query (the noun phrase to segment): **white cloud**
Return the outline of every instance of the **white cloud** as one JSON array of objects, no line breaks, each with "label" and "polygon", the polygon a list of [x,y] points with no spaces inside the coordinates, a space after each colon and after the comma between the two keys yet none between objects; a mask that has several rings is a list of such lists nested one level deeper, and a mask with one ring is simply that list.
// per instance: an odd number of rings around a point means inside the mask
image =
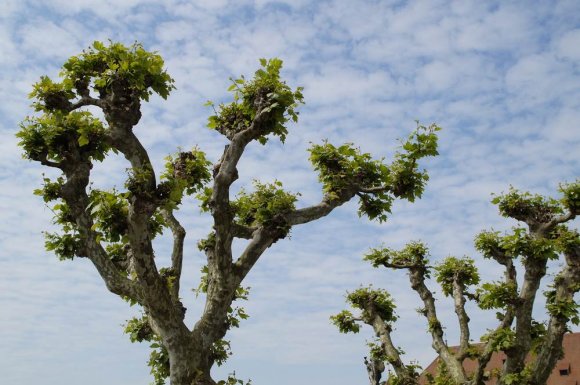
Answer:
[{"label": "white cloud", "polygon": [[576,29],[566,33],[560,38],[556,44],[557,53],[561,57],[572,60],[580,60],[580,48],[578,43],[580,40],[580,29]]}]

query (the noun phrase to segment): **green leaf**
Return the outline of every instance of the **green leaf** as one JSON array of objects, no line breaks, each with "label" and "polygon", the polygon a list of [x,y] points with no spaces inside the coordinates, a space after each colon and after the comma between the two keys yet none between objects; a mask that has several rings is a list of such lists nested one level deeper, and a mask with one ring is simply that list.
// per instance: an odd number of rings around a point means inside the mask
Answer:
[{"label": "green leaf", "polygon": [[86,145],[89,144],[89,140],[87,136],[81,135],[78,139],[79,146],[81,146],[81,147]]},{"label": "green leaf", "polygon": [[93,47],[99,51],[101,51],[105,49],[105,48],[102,42],[98,41],[94,41],[93,43]]}]

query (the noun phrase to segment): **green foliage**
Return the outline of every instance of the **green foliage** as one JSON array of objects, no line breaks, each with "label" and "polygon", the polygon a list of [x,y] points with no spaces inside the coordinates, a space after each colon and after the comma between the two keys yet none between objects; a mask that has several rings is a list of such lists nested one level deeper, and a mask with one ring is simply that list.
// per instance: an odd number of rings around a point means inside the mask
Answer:
[{"label": "green foliage", "polygon": [[441,129],[435,125],[427,127],[419,125],[416,129],[402,145],[402,151],[396,153],[395,158],[391,165],[384,164],[383,159],[373,160],[370,154],[362,152],[351,144],[345,144],[338,147],[326,142],[321,145],[314,145],[309,149],[311,162],[317,171],[325,193],[332,199],[337,199],[345,192],[356,192],[360,199],[358,212],[360,216],[365,215],[380,222],[384,222],[390,213],[393,200],[397,197],[412,201],[421,196],[428,178],[426,173],[418,169],[417,160],[424,157],[437,155],[437,137],[436,132]]},{"label": "green foliage", "polygon": [[362,318],[366,320],[372,320],[372,315],[376,313],[385,323],[392,323],[398,318],[395,314],[395,305],[390,294],[386,290],[378,289],[374,289],[371,287],[362,287],[347,294],[347,300],[353,307],[362,310]]},{"label": "green foliage", "polygon": [[166,348],[162,345],[160,341],[158,341],[151,344],[150,346],[152,349],[148,363],[151,369],[150,372],[153,376],[154,380],[153,385],[165,385],[166,379],[170,377],[170,369],[169,354]]},{"label": "green foliage", "polygon": [[[326,142],[321,145],[313,145],[309,150],[310,154],[310,160],[319,174],[319,179],[323,186],[323,191],[333,199],[339,198],[343,191],[352,189],[380,187],[388,181],[389,171],[388,167],[382,163],[382,160],[373,160],[370,154],[361,152],[351,144],[345,144],[338,147]],[[386,190],[371,194],[360,194],[359,215],[367,215],[371,220],[376,218],[381,222],[387,220],[387,213],[391,213],[391,206],[394,198]]]},{"label": "green foliage", "polygon": [[206,158],[205,153],[195,148],[187,152],[179,152],[175,155],[166,157],[165,171],[161,175],[162,182],[158,188],[158,192],[161,198],[166,202],[165,206],[173,208],[180,204],[184,195],[191,195],[201,190],[210,179],[211,175],[209,168],[212,164]]},{"label": "green foliage", "polygon": [[428,374],[426,375],[427,379],[427,385],[457,385],[450,375],[446,365],[443,360],[439,359],[438,358],[438,362],[435,376]]},{"label": "green foliage", "polygon": [[490,231],[484,231],[477,235],[475,239],[475,248],[482,253],[485,258],[492,258],[498,253],[506,257],[511,258],[523,257],[525,259],[529,258],[541,260],[551,260],[558,259],[557,248],[557,243],[554,239],[532,236],[525,228],[519,227],[514,227],[511,233],[507,233],[500,237],[500,232]]},{"label": "green foliage", "polygon": [[128,275],[129,262],[127,252],[126,244],[122,243],[108,243],[105,247],[107,254],[110,259],[121,272],[126,276]]},{"label": "green foliage", "polygon": [[503,309],[514,304],[518,296],[515,283],[497,282],[493,282],[491,283],[484,283],[481,287],[477,289],[475,296],[477,300],[478,306],[482,309]]},{"label": "green foliage", "polygon": [[35,83],[32,91],[29,95],[29,98],[37,100],[32,104],[36,111],[66,111],[70,104],[70,100],[75,97],[71,82],[55,83],[47,76],[42,76],[39,82]]},{"label": "green foliage", "polygon": [[383,361],[381,362],[387,361],[388,358],[386,353],[380,343],[380,340],[377,339],[376,342],[367,342],[367,346],[369,347],[369,354],[370,358],[374,361]]},{"label": "green foliage", "polygon": [[576,215],[580,215],[580,179],[577,179],[574,183],[562,184],[559,190],[563,194],[562,203],[567,209],[571,212]]},{"label": "green foliage", "polygon": [[[303,87],[298,87],[294,92],[280,77],[280,70],[283,62],[279,59],[274,58],[269,60],[260,59],[261,68],[256,71],[252,80],[246,80],[243,76],[238,79],[232,79],[232,85],[227,89],[233,93],[233,102],[219,105],[215,115],[210,116],[208,120],[208,127],[216,130],[231,139],[238,133],[248,128],[253,124],[257,134],[252,138],[257,140],[262,144],[266,143],[270,134],[278,136],[283,143],[288,133],[286,123],[290,120],[297,122],[298,116],[296,109],[303,101]],[[212,102],[206,104],[213,106]]]},{"label": "green foliage", "polygon": [[502,328],[488,333],[482,337],[482,341],[487,342],[492,341],[491,345],[493,350],[497,352],[501,351],[505,351],[512,348],[515,344],[516,340],[516,335],[514,331],[509,328]]},{"label": "green foliage", "polygon": [[[546,309],[551,316],[561,318],[576,325],[580,325],[580,318],[577,310],[580,308],[580,304],[575,301],[574,298],[562,298],[558,295],[557,290],[553,284],[550,290],[545,291],[544,294],[546,298]],[[580,285],[578,285],[572,289],[577,293],[580,289]],[[558,282],[558,277],[556,277],[555,282]]]},{"label": "green foliage", "polygon": [[208,287],[208,279],[209,269],[206,264],[200,269],[201,275],[200,282],[197,288],[193,289],[196,295],[196,298],[200,293],[204,293],[203,294],[207,293]]},{"label": "green foliage", "polygon": [[82,244],[80,236],[76,233],[65,233],[61,235],[50,233],[44,233],[45,237],[45,247],[47,251],[53,251],[57,257],[61,260],[73,259],[75,256],[79,256],[79,252]]},{"label": "green foliage", "polygon": [[231,327],[233,327],[238,328],[240,324],[241,320],[245,320],[249,318],[249,315],[248,315],[243,307],[238,307],[230,306],[228,309],[227,322],[231,329]]},{"label": "green foliage", "polygon": [[39,117],[27,117],[20,125],[20,131],[15,135],[21,140],[18,144],[24,151],[24,158],[39,161],[46,160],[58,162],[65,161],[72,161],[71,157],[78,152],[82,159],[102,161],[110,148],[104,139],[105,135],[105,129],[99,119],[95,118],[87,111],[75,111],[67,114],[55,113],[43,115]]},{"label": "green foliage", "polygon": [[231,206],[235,215],[235,220],[240,224],[247,226],[258,226],[260,225],[273,226],[280,230],[282,234],[286,235],[291,228],[279,217],[294,210],[298,194],[288,193],[282,189],[282,183],[278,181],[263,184],[257,181],[254,181],[255,192],[249,193],[242,189],[237,195],[237,199],[231,202]]},{"label": "green foliage", "polygon": [[394,160],[390,166],[389,185],[391,190],[395,197],[402,198],[412,202],[416,199],[421,197],[428,179],[426,171],[419,170],[417,162],[421,158],[438,155],[437,147],[438,143],[438,138],[436,133],[442,129],[438,126],[434,124],[428,126],[424,126],[417,122],[417,127],[402,144],[403,151],[395,154]]},{"label": "green foliage", "polygon": [[[94,189],[90,191],[88,209],[94,222],[92,229],[98,232],[99,240],[103,240],[109,242],[127,242],[126,236],[128,229],[128,208],[127,193],[120,193],[113,189],[112,191],[106,191]],[[165,221],[158,210],[149,218],[148,229],[153,239],[157,235],[162,234]]]},{"label": "green foliage", "polygon": [[559,258],[556,250],[556,245],[554,241],[547,238],[531,236],[525,228],[514,228],[512,234],[506,234],[501,240],[501,245],[508,255],[514,258],[520,256],[525,259],[530,258],[540,260],[554,260]]},{"label": "green foliage", "polygon": [[[227,321],[230,327],[239,327],[241,320],[245,320],[249,318],[249,316],[243,307],[229,305],[231,306],[228,308]],[[234,293],[233,301],[242,300],[248,300],[249,293],[250,287],[243,287],[239,286]]]},{"label": "green foliage", "polygon": [[369,187],[379,186],[387,180],[389,171],[386,165],[383,164],[381,160],[373,160],[371,155],[367,153],[362,153],[350,143],[337,147],[327,142],[321,145],[313,145],[309,150],[310,154],[310,160],[319,174],[319,179],[322,184],[325,193],[338,196],[343,190],[354,186]]},{"label": "green foliage", "polygon": [[150,372],[153,375],[154,379],[153,385],[164,385],[166,379],[170,376],[169,357],[168,351],[161,342],[159,336],[156,335],[151,328],[149,322],[148,317],[145,315],[139,318],[135,317],[127,321],[124,332],[129,335],[130,341],[134,343],[146,341],[151,342],[150,347],[152,349],[148,363],[151,369]]},{"label": "green foliage", "polygon": [[41,196],[46,203],[56,200],[61,198],[61,189],[65,182],[63,177],[58,177],[54,183],[50,178],[43,177],[43,185],[41,189],[34,189],[34,195]]},{"label": "green foliage", "polygon": [[532,337],[531,352],[538,353],[542,346],[547,332],[546,324],[542,322],[538,322],[532,319],[531,324],[530,336]]},{"label": "green foliage", "polygon": [[578,254],[578,250],[580,250],[580,233],[575,229],[570,229],[565,226],[561,225],[555,228],[552,234],[552,239],[554,239],[556,251],[569,255],[573,255]]},{"label": "green foliage", "polygon": [[252,381],[250,379],[246,382],[240,379],[237,379],[234,372],[230,374],[229,374],[227,379],[225,380],[221,380],[217,382],[217,385],[251,385]]},{"label": "green foliage", "polygon": [[498,205],[501,216],[513,218],[520,221],[526,222],[530,221],[542,223],[548,222],[557,214],[562,214],[562,206],[557,200],[526,192],[521,192],[510,186],[510,192],[496,196],[492,199],[492,203]]},{"label": "green foliage", "polygon": [[170,268],[164,267],[159,269],[159,274],[163,281],[165,282],[166,286],[170,292],[172,291],[177,277],[176,276],[174,271],[173,268]]},{"label": "green foliage", "polygon": [[127,321],[125,327],[124,332],[129,335],[130,341],[133,343],[138,342],[149,341],[153,341],[156,337],[153,331],[150,326],[147,316],[143,316],[139,318],[135,317]]},{"label": "green foliage", "polygon": [[528,363],[521,372],[517,373],[513,373],[503,376],[503,382],[507,385],[515,385],[526,384],[530,378],[532,374],[531,366]]},{"label": "green foliage", "polygon": [[212,231],[212,232],[208,234],[207,238],[199,240],[197,244],[198,249],[201,251],[206,251],[214,248],[215,246],[215,232]]},{"label": "green foliage", "polygon": [[437,318],[433,317],[428,317],[427,321],[428,323],[428,331],[431,332],[438,330],[442,330],[442,326],[440,322]]},{"label": "green foliage", "polygon": [[148,52],[137,42],[128,47],[120,43],[110,42],[107,46],[96,40],[92,46],[79,55],[71,57],[63,66],[62,74],[64,89],[81,89],[87,86],[92,80],[93,88],[101,95],[107,95],[119,89],[125,90],[141,99],[148,101],[151,94],[156,93],[165,99],[174,88],[174,81],[163,68],[164,64],[162,57],[155,52]]},{"label": "green foliage", "polygon": [[447,257],[444,261],[438,264],[435,268],[437,282],[441,285],[444,296],[449,296],[453,294],[453,286],[455,281],[464,287],[478,284],[480,279],[478,272],[473,259],[466,257],[461,258],[451,257]]},{"label": "green foliage", "polygon": [[[53,251],[60,261],[73,259],[76,256],[82,256],[80,253],[82,249],[82,239],[78,231],[75,219],[70,211],[70,207],[65,202],[59,202],[52,207],[53,217],[53,223],[60,226],[63,232],[62,234],[44,232],[45,240],[45,247],[47,251]],[[56,189],[60,190],[59,182],[52,183],[45,177],[45,188],[41,190],[36,190],[35,193],[40,194],[44,194],[47,187],[49,190]],[[49,195],[44,195],[45,201],[49,198],[54,198]]]},{"label": "green foliage", "polygon": [[397,374],[391,373],[388,379],[385,384],[388,385],[414,385],[417,383],[416,380],[419,376],[422,369],[422,367],[415,363],[411,363],[413,364],[405,365],[408,373],[410,374],[411,380],[401,378],[396,375]]},{"label": "green foliage", "polygon": [[357,333],[360,331],[360,325],[355,322],[353,314],[345,309],[339,313],[335,315],[330,317],[331,323],[335,325],[339,330],[339,332],[344,333],[350,333],[348,332]]},{"label": "green foliage", "polygon": [[505,253],[505,251],[502,247],[502,242],[499,231],[481,231],[475,238],[475,247],[485,258],[489,259],[493,259],[496,253]]},{"label": "green foliage", "polygon": [[90,202],[88,208],[94,221],[93,230],[98,231],[103,239],[110,242],[119,242],[122,238],[125,243],[125,239],[128,228],[128,203],[123,194],[121,194],[114,190],[110,192],[95,189],[91,191],[89,196]]},{"label": "green foliage", "polygon": [[232,354],[230,345],[230,341],[222,339],[218,339],[213,345],[211,351],[212,357],[215,361],[218,366],[223,365]]},{"label": "green foliage", "polygon": [[372,249],[370,253],[366,254],[363,259],[370,262],[374,268],[379,266],[392,267],[425,267],[429,264],[428,255],[428,248],[421,242],[416,241],[407,243],[403,249],[399,251],[393,250],[388,248]]}]

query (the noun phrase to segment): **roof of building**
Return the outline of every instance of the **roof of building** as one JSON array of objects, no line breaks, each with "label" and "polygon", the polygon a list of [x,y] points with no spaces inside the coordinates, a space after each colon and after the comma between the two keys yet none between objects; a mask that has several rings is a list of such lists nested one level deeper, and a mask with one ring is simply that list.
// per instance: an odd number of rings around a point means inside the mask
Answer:
[{"label": "roof of building", "polygon": [[[547,381],[546,385],[580,385],[580,333],[569,333],[564,335],[563,343],[564,357],[556,363],[555,367]],[[486,371],[491,371],[495,369],[501,369],[506,356],[503,352],[493,354],[486,368]],[[421,375],[419,381],[420,385],[426,385],[427,381],[426,374],[436,375],[439,358],[436,358],[424,371]],[[470,359],[466,359],[463,364],[466,371],[469,375],[477,369],[477,361]],[[497,381],[496,377],[486,381],[487,385],[495,385]],[[457,346],[450,349],[457,349]]]}]

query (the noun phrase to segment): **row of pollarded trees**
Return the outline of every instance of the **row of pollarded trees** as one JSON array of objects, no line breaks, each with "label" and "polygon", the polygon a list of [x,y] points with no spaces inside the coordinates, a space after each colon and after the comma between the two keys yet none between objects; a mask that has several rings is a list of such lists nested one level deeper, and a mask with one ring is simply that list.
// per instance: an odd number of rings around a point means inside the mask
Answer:
[{"label": "row of pollarded trees", "polygon": [[[129,321],[125,328],[132,341],[149,341],[152,350],[149,363],[156,384],[163,384],[169,377],[171,385],[214,385],[211,368],[224,362],[230,354],[226,333],[248,315],[233,301],[246,299],[249,293],[242,285],[244,279],[270,245],[287,236],[292,227],[320,219],[350,200],[359,200],[359,214],[381,221],[386,220],[395,199],[412,201],[420,197],[428,177],[417,165],[421,158],[437,155],[437,126],[417,126],[390,163],[373,159],[350,144],[338,146],[325,142],[310,148],[310,159],[323,186],[323,196],[319,204],[297,209],[298,195],[284,191],[280,183],[255,183],[254,191],[231,196],[231,186],[239,177],[237,166],[247,147],[255,142],[263,144],[275,136],[284,141],[288,132],[287,122],[298,120],[297,108],[303,101],[302,88],[292,89],[280,78],[281,60],[261,60],[261,66],[251,79],[232,79],[232,102],[213,106],[215,114],[209,117],[208,126],[225,137],[227,144],[219,161],[212,165],[199,148],[178,152],[170,157],[159,176],[136,133],[141,116],[141,106],[154,92],[166,99],[174,86],[159,55],[145,50],[139,43],[129,47],[118,43],[104,44],[96,42],[91,47],[64,63],[58,82],[44,76],[35,84],[31,96],[37,114],[23,122],[17,135],[26,158],[59,171],[61,175],[54,179],[45,178],[43,186],[35,192],[53,207],[60,232],[47,234],[46,246],[61,259],[86,258],[92,262],[109,291],[142,308],[143,316]],[[199,290],[205,294],[205,306],[194,324],[186,324],[181,284],[183,260],[192,254],[184,248],[186,230],[175,216],[185,196],[197,196],[203,210],[212,214],[213,224],[207,237],[197,244],[206,257],[206,265],[202,267]],[[360,319],[344,313],[338,323],[353,330],[358,319],[385,329],[380,336],[388,339],[393,305],[386,293],[359,290],[351,295],[356,306],[363,310]],[[129,165],[124,188],[104,191],[91,185],[91,172],[94,163],[104,160],[110,151],[123,154]],[[429,270],[424,254],[409,254],[416,245],[399,254],[384,250],[375,252],[374,264],[393,265],[391,256],[408,254],[410,264],[397,266],[411,270],[421,286]],[[166,228],[174,235],[170,266],[161,267],[156,260],[152,240]],[[406,367],[396,364],[397,377],[403,380],[414,376]],[[231,245],[236,238],[246,242],[243,251],[235,256]],[[448,356],[450,369],[457,380],[466,377],[451,360]],[[92,115],[86,107],[101,109],[105,122]],[[560,227],[554,226],[534,230],[547,236]],[[510,268],[514,255],[508,254],[502,259],[491,252]],[[434,339],[439,335],[437,317],[432,318]],[[441,357],[449,354],[445,344],[437,344]],[[556,291],[552,303],[559,304],[564,293]],[[242,382],[231,377],[218,383],[233,384]],[[519,367],[514,356],[512,372],[516,373]],[[380,297],[381,307],[378,314],[374,304]],[[426,306],[425,312],[436,311]]]},{"label": "row of pollarded trees", "polygon": [[[580,237],[578,231],[567,226],[580,212],[580,182],[561,186],[562,198],[557,200],[514,190],[493,199],[502,216],[515,219],[521,224],[505,234],[495,231],[484,231],[476,236],[475,247],[487,259],[491,259],[504,267],[503,279],[478,286],[480,278],[473,259],[448,257],[434,266],[430,265],[427,246],[419,242],[411,242],[399,251],[386,248],[374,249],[363,258],[374,266],[407,271],[411,287],[418,295],[423,304],[419,312],[425,317],[433,348],[439,357],[442,369],[437,377],[429,379],[432,384],[451,384],[482,385],[487,381],[489,373],[485,370],[494,352],[503,352],[507,356],[503,368],[495,374],[499,385],[545,385],[557,361],[562,355],[562,340],[571,323],[579,325],[578,305],[574,297],[580,289]],[[386,363],[392,367],[394,373],[388,379],[387,384],[418,385],[419,375],[416,365],[404,363],[391,338],[391,332],[396,319],[394,302],[387,291],[368,288],[357,289],[347,295],[347,301],[361,313],[356,315],[346,310],[331,318],[341,332],[359,332],[361,322],[371,326],[379,340],[377,344],[371,344],[370,360],[365,359],[371,384],[379,384]],[[460,332],[459,346],[451,349],[443,336],[443,327],[438,316],[433,292],[425,284],[432,274],[440,285],[443,295],[452,298]],[[472,344],[466,302],[474,300],[481,309],[497,311],[498,325],[482,338],[482,344]],[[535,301],[543,279],[547,276],[548,261],[562,259],[561,271],[554,275],[545,292],[548,323],[537,322],[532,316]],[[477,360],[477,367],[474,373],[466,373],[463,363],[467,359]]]}]

